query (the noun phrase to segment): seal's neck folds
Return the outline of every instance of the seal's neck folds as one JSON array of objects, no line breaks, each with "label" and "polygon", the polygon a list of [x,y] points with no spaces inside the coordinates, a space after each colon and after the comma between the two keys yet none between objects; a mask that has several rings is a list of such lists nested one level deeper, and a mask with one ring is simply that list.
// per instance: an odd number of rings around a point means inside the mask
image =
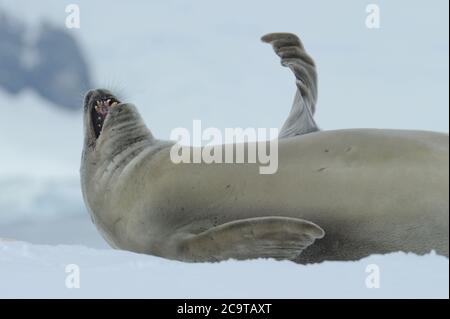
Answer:
[{"label": "seal's neck folds", "polygon": [[135,152],[142,147],[154,142],[154,137],[146,126],[138,112],[133,104],[119,104],[110,110],[108,115],[105,120],[100,134],[96,140],[94,147],[101,157],[114,158],[125,151],[130,152],[130,151]]}]

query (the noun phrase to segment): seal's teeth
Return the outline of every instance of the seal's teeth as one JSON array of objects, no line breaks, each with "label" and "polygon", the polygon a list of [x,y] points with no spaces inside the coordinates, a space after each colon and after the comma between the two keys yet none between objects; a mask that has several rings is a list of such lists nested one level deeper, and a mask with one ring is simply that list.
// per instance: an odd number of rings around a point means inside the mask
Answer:
[{"label": "seal's teeth", "polygon": [[114,102],[109,106],[113,107],[117,105],[118,103],[119,102]]},{"label": "seal's teeth", "polygon": [[97,100],[96,103],[97,106],[100,106],[100,102],[101,104],[100,100]]},{"label": "seal's teeth", "polygon": [[107,105],[109,106],[111,103],[111,99],[107,99],[106,102]]}]

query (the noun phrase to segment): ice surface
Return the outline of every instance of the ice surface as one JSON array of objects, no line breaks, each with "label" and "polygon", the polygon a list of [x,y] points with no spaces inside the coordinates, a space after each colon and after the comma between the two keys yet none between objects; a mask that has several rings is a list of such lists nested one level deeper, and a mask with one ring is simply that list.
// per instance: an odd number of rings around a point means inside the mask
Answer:
[{"label": "ice surface", "polygon": [[[192,264],[166,260],[161,258],[122,251],[93,249],[80,246],[53,246],[33,245],[28,243],[2,241],[0,245],[0,298],[24,297],[99,298],[331,298],[449,298],[448,279],[448,259],[432,254],[420,257],[410,254],[397,253],[383,256],[374,256],[355,262],[329,262],[305,266],[286,261],[264,260],[242,261],[227,261],[219,263]],[[367,288],[366,281],[371,274],[367,272],[375,264],[379,270],[379,288]],[[79,288],[68,288],[65,282],[72,283],[72,276],[76,274],[68,265],[77,265],[79,272]]]}]

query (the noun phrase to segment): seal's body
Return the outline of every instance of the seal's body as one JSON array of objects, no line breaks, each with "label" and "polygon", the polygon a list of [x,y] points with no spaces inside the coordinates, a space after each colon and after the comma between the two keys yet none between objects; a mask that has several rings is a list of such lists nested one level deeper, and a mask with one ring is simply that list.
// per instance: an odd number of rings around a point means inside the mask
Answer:
[{"label": "seal's body", "polygon": [[213,261],[231,258],[242,259],[264,257],[292,259],[302,263],[329,260],[354,260],[376,253],[402,251],[423,254],[435,249],[437,253],[448,256],[449,184],[449,140],[446,134],[416,131],[361,129],[333,131],[319,131],[312,118],[316,96],[314,74],[295,60],[295,54],[301,53],[301,63],[312,63],[303,51],[282,50],[282,46],[303,48],[294,35],[272,34],[262,39],[273,44],[277,53],[290,52],[289,61],[282,61],[295,72],[299,89],[291,113],[282,130],[278,144],[278,172],[270,175],[259,174],[259,164],[174,164],[169,156],[173,142],[156,140],[145,126],[134,106],[117,101],[109,92],[102,90],[90,91],[85,100],[85,143],[81,172],[84,199],[95,224],[113,247],[187,261]]}]

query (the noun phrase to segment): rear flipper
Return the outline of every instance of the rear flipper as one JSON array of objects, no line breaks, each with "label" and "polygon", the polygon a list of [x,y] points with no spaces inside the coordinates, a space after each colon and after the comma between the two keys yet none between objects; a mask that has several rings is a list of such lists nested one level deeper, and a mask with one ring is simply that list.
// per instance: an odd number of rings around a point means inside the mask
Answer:
[{"label": "rear flipper", "polygon": [[286,67],[289,67],[296,77],[297,90],[292,107],[291,111],[280,132],[279,138],[291,137],[318,131],[319,129],[313,118],[316,106],[317,96],[317,77],[316,68],[313,60],[306,52],[300,40],[295,34],[287,33],[271,33],[262,37],[263,42],[271,44],[275,52],[281,59],[281,64]]},{"label": "rear flipper", "polygon": [[181,259],[194,262],[226,260],[230,258],[237,259],[272,258],[279,259],[294,259],[316,239],[322,238],[325,233],[320,227],[311,222],[296,218],[278,217],[262,217],[238,220],[226,223],[212,228],[196,235],[192,235],[182,240],[179,253],[183,256]]}]

